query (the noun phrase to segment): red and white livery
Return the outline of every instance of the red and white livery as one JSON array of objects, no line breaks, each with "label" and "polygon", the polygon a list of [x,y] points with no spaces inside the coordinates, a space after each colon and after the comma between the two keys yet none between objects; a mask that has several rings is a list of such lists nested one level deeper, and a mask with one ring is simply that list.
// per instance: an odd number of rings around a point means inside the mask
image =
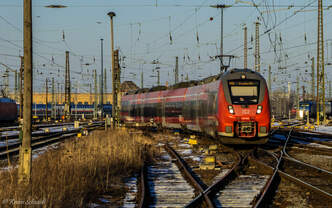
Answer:
[{"label": "red and white livery", "polygon": [[258,73],[248,69],[232,69],[222,74],[215,79],[208,83],[198,83],[194,86],[178,88],[172,87],[162,90],[138,91],[134,93],[130,93],[122,97],[121,106],[121,121],[127,124],[133,124],[143,126],[152,125],[169,128],[183,128],[208,134],[215,138],[219,139],[225,143],[262,143],[266,142],[269,135],[270,127],[270,116],[271,118],[269,95],[265,79]]}]

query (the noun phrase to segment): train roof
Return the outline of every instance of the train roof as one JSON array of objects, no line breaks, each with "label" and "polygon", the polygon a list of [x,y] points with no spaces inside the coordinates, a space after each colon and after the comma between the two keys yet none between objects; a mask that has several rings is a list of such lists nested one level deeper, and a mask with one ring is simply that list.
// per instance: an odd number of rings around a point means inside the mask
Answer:
[{"label": "train roof", "polygon": [[248,79],[253,79],[251,78],[260,79],[264,79],[264,77],[259,73],[250,69],[247,68],[243,69],[235,68],[230,70],[229,70],[224,73],[222,77],[222,79],[234,78],[238,76],[240,74],[245,74]]},{"label": "train roof", "polygon": [[169,89],[173,89],[186,88],[209,83],[225,78],[232,77],[236,74],[241,73],[251,74],[249,78],[253,77],[257,78],[264,79],[262,75],[252,70],[248,69],[243,69],[233,68],[233,69],[226,71],[226,72],[211,76],[208,77],[200,80],[193,80],[185,82],[181,82],[170,86],[169,87],[163,86],[158,86],[150,88],[140,88],[140,89],[127,92],[126,95],[129,95],[143,93],[158,91],[161,91]]}]

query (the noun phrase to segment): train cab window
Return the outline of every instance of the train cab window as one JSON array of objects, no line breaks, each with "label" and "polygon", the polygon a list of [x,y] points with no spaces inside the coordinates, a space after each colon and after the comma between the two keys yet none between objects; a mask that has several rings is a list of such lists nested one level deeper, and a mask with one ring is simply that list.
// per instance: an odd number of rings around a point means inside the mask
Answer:
[{"label": "train cab window", "polygon": [[228,82],[230,91],[230,93],[232,104],[241,104],[239,105],[246,104],[244,105],[256,104],[258,103],[259,95],[259,81],[255,80],[232,80]]}]

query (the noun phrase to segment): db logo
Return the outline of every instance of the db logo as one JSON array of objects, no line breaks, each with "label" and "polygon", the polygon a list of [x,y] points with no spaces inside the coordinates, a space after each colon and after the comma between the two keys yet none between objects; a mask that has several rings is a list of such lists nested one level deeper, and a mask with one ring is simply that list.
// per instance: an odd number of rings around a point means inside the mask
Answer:
[{"label": "db logo", "polygon": [[243,110],[242,109],[242,114],[249,114],[250,111],[247,109]]}]

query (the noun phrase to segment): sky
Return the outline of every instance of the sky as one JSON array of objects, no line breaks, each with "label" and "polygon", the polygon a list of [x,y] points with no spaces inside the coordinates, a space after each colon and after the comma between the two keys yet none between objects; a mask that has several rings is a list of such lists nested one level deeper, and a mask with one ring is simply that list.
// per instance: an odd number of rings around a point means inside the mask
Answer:
[{"label": "sky", "polygon": [[[224,9],[224,43],[223,50],[225,55],[233,55],[237,57],[231,61],[231,68],[243,68],[243,29],[245,24],[248,29],[248,68],[254,68],[254,54],[255,22],[260,21],[260,34],[261,72],[267,79],[267,69],[270,64],[272,68],[272,89],[286,89],[287,83],[292,82],[292,90],[296,87],[296,77],[299,76],[302,86],[310,90],[311,57],[316,57],[317,25],[317,0],[256,0],[252,1],[230,0],[99,0],[32,0],[33,4],[32,12],[33,18],[33,49],[34,91],[45,92],[45,79],[55,79],[56,88],[63,89],[64,81],[65,51],[70,51],[70,61],[72,92],[89,92],[89,83],[94,87],[92,71],[96,69],[99,76],[101,68],[101,38],[103,39],[104,65],[107,71],[107,91],[111,93],[110,67],[111,63],[110,50],[110,19],[106,14],[111,11],[115,12],[114,24],[115,48],[120,50],[122,72],[121,81],[133,81],[140,87],[142,71],[144,75],[144,87],[151,87],[157,85],[156,68],[160,70],[161,84],[174,84],[175,56],[179,57],[180,81],[188,76],[189,80],[195,80],[219,73],[219,60],[213,57],[219,54],[220,46],[220,9],[212,8],[211,5],[224,4],[232,6]],[[19,56],[23,55],[23,0],[0,0],[0,63],[6,64],[13,70],[18,70],[20,66],[20,60]],[[332,26],[331,22],[332,10],[327,7],[332,4],[332,0],[324,0],[324,24],[325,58],[326,62],[332,62]],[[51,4],[60,4],[68,7],[59,9],[44,7]],[[327,74],[327,80],[332,80],[331,65],[325,67]],[[10,91],[14,88],[14,73],[10,71]],[[0,75],[4,74],[6,68],[0,65]],[[253,8],[253,2],[259,6]],[[151,64],[157,60],[160,64]],[[0,84],[4,84],[3,77]]]}]

